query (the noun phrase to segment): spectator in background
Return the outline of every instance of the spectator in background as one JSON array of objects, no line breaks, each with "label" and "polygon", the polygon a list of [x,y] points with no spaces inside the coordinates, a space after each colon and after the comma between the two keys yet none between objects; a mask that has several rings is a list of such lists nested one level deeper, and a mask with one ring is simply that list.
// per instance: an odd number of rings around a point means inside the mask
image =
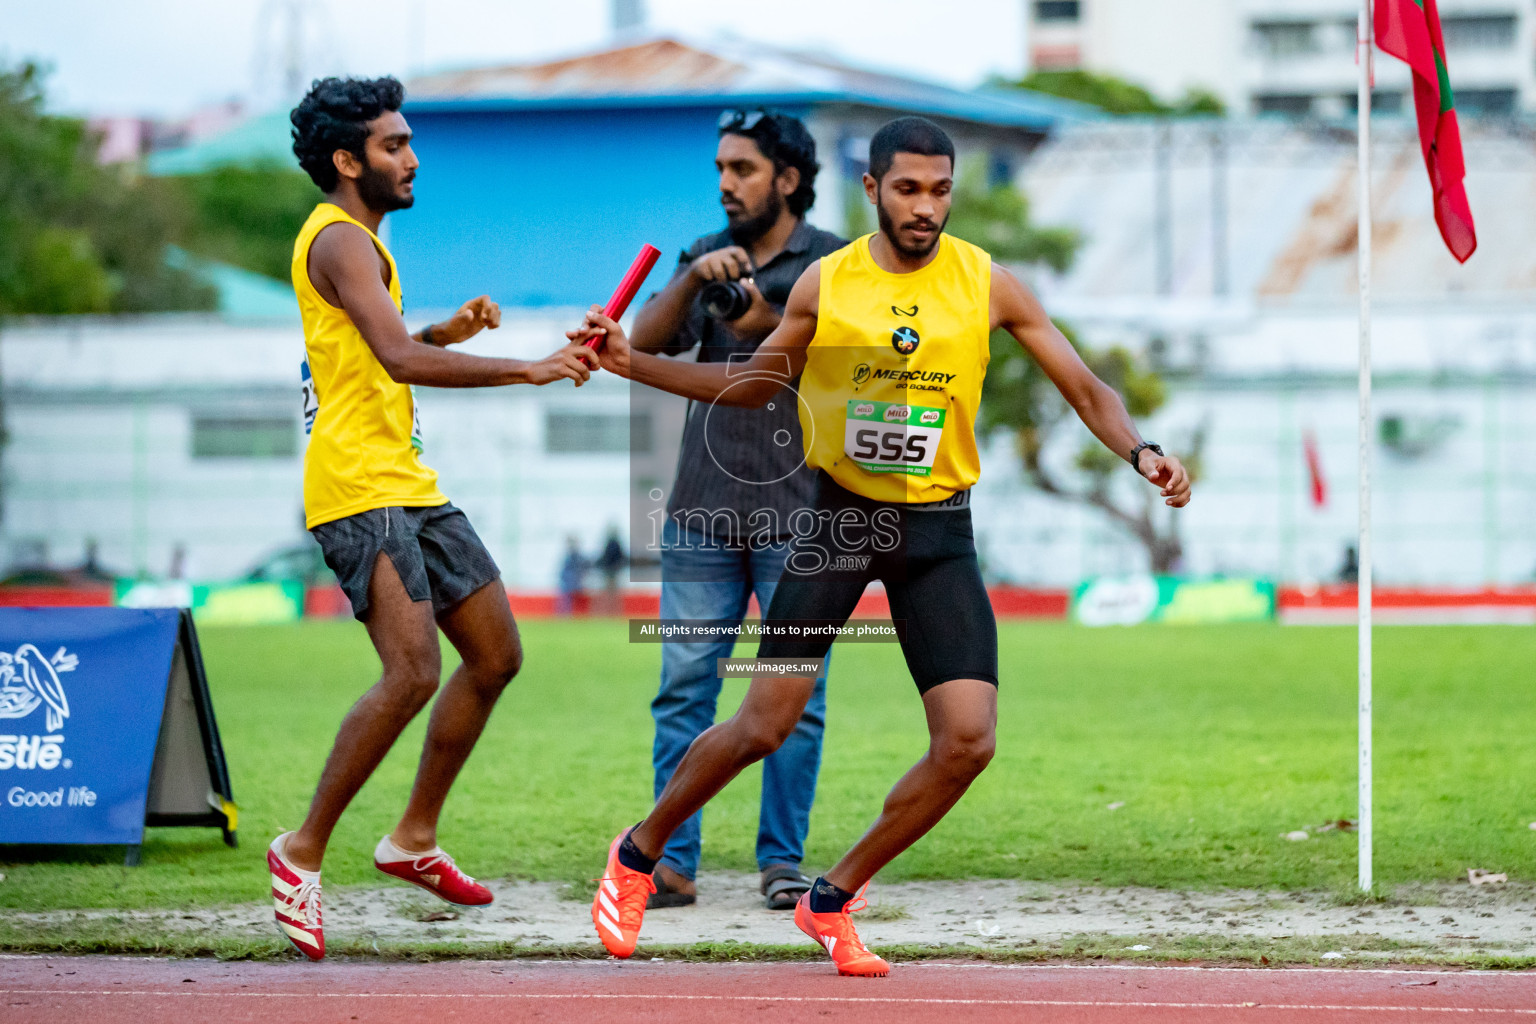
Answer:
[{"label": "spectator in background", "polygon": [[187,546],[181,542],[177,542],[173,548],[170,562],[167,573],[167,579],[174,580],[184,580],[189,578],[190,564]]},{"label": "spectator in background", "polygon": [[570,615],[574,614],[577,601],[582,595],[586,573],[589,567],[589,562],[580,550],[578,537],[573,534],[567,536],[567,549],[559,573],[559,592],[556,605],[556,612],[560,615]]},{"label": "spectator in background", "polygon": [[100,563],[99,548],[99,542],[95,537],[86,539],[84,559],[77,572],[77,576],[82,580],[95,582],[110,581],[114,578],[113,574],[105,570]]},{"label": "spectator in background", "polygon": [[619,579],[621,571],[629,562],[618,535],[618,529],[610,525],[603,549],[595,563],[595,568],[601,573],[603,581],[603,589],[600,607],[594,608],[595,613],[605,615],[618,615],[620,610],[619,587]]},{"label": "spectator in background", "polygon": [[1338,572],[1338,578],[1341,583],[1350,584],[1358,583],[1359,577],[1359,561],[1356,547],[1352,544],[1345,546],[1342,564]]}]

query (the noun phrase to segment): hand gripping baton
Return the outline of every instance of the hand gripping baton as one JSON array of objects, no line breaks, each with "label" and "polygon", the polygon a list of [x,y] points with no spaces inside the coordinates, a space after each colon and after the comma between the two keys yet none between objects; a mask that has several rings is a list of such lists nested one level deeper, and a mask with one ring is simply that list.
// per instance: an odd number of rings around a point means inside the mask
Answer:
[{"label": "hand gripping baton", "polygon": [[[661,252],[655,247],[645,243],[607,304],[603,307],[602,314],[615,321],[620,319],[659,258]],[[584,344],[594,351],[599,351],[603,341],[602,335],[587,340]]]}]

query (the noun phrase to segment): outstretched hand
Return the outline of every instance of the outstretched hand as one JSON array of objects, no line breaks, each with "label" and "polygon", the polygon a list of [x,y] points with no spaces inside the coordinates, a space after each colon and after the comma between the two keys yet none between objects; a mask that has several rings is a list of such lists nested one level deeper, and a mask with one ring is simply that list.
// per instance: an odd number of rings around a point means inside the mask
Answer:
[{"label": "outstretched hand", "polygon": [[581,343],[570,343],[540,361],[527,364],[527,382],[536,385],[547,384],[560,379],[570,379],[579,387],[590,378],[591,373],[598,365],[596,355]]},{"label": "outstretched hand", "polygon": [[603,314],[599,305],[593,304],[585,315],[582,326],[576,330],[566,332],[566,337],[574,344],[585,347],[586,342],[594,338],[599,339],[596,358],[600,367],[627,379],[630,375],[630,364],[631,348],[628,338],[618,323]]},{"label": "outstretched hand", "polygon": [[484,294],[464,303],[451,318],[432,328],[432,339],[440,346],[457,344],[467,340],[486,328],[497,329],[501,322],[501,312],[498,304]]},{"label": "outstretched hand", "polygon": [[1139,472],[1150,482],[1160,487],[1167,506],[1178,508],[1186,506],[1190,502],[1192,482],[1186,469],[1176,457],[1159,455],[1144,449],[1139,460]]}]

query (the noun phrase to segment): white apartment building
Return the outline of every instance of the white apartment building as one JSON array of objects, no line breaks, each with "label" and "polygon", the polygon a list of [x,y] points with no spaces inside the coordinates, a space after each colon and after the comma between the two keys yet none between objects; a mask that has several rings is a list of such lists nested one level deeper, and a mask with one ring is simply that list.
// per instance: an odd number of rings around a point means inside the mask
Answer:
[{"label": "white apartment building", "polygon": [[[1029,67],[1040,70],[1085,69],[1113,74],[1146,86],[1157,96],[1172,100],[1194,86],[1216,92],[1236,114],[1339,117],[1355,111],[1357,0],[1163,0],[1153,5],[1140,0],[1027,0]],[[1439,9],[1458,110],[1462,116],[1536,110],[1536,19],[1532,0],[1440,0]],[[1411,108],[1411,79],[1404,64],[1378,54],[1373,104],[1387,114]]]}]

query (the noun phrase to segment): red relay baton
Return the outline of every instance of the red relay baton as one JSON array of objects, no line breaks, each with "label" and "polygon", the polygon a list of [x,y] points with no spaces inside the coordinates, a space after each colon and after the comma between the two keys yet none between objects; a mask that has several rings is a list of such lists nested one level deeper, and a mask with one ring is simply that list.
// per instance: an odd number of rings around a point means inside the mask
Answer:
[{"label": "red relay baton", "polygon": [[[615,321],[620,319],[659,258],[660,249],[645,243],[607,304],[603,307],[602,314]],[[598,336],[587,340],[584,344],[594,351],[599,351],[604,337]]]}]

